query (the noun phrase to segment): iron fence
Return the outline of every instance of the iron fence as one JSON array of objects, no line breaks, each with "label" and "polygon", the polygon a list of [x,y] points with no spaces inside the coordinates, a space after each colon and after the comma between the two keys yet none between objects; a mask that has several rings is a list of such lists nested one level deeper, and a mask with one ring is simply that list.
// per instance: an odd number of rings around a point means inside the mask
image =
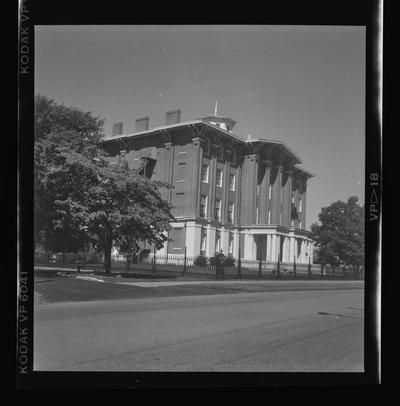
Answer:
[{"label": "iron fence", "polygon": [[[225,279],[239,278],[244,279],[294,279],[298,280],[305,279],[364,279],[363,271],[356,273],[343,266],[335,267],[328,264],[309,264],[291,262],[259,261],[242,259],[238,262],[234,260],[232,266],[223,266],[223,275]],[[112,269],[121,269],[132,272],[138,271],[152,273],[166,273],[184,275],[203,275],[209,277],[216,277],[217,271],[215,263],[209,258],[190,257],[176,254],[162,255],[151,254],[140,259],[140,263],[129,263],[123,255],[112,255],[111,262]],[[102,268],[104,260],[101,254],[84,252],[80,253],[41,253],[35,254],[35,265],[70,267]]]}]

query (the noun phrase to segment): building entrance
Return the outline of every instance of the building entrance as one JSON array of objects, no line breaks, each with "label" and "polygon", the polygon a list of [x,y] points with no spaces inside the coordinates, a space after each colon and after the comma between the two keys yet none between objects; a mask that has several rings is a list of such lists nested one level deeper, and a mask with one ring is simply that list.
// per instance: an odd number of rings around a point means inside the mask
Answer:
[{"label": "building entrance", "polygon": [[256,259],[259,260],[265,261],[267,257],[267,235],[257,235],[255,236],[256,242]]}]

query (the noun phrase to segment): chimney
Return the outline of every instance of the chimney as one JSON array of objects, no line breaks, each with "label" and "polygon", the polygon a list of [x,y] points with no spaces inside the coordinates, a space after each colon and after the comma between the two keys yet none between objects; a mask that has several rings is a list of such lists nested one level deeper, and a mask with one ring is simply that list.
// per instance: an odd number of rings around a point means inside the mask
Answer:
[{"label": "chimney", "polygon": [[145,131],[149,129],[149,117],[147,116],[145,117],[139,118],[135,120],[135,132]]},{"label": "chimney", "polygon": [[177,110],[173,110],[166,113],[165,119],[165,123],[166,125],[175,124],[180,122],[181,111],[179,109]]},{"label": "chimney", "polygon": [[121,122],[116,122],[118,123],[114,123],[112,129],[112,136],[115,136],[122,135],[123,131],[123,123]]}]

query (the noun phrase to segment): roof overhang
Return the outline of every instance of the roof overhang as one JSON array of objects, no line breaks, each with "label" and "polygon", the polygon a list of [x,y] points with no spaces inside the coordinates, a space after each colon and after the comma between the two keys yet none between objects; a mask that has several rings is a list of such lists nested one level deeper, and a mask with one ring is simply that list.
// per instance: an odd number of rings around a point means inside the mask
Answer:
[{"label": "roof overhang", "polygon": [[300,173],[308,179],[309,178],[315,177],[315,174],[304,169],[300,167],[296,166],[295,165],[294,170]]},{"label": "roof overhang", "polygon": [[[193,126],[202,126],[202,127],[219,133],[243,145],[261,145],[259,146],[270,144],[280,148],[284,155],[288,156],[295,165],[302,163],[301,158],[290,148],[283,142],[281,141],[262,139],[246,140],[230,131],[225,130],[216,125],[214,125],[201,119],[194,120],[156,127],[149,130],[141,131],[129,134],[124,134],[106,138],[101,141],[104,143],[109,143],[120,140],[130,140],[152,134],[156,134],[160,132]],[[295,167],[296,170],[303,172],[306,176],[311,177],[315,176],[315,175],[299,167]]]}]

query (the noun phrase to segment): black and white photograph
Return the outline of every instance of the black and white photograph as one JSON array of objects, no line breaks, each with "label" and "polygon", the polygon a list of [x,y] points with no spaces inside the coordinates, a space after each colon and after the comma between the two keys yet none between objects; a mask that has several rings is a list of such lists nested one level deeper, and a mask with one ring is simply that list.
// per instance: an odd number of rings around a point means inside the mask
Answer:
[{"label": "black and white photograph", "polygon": [[[368,291],[379,300],[379,269],[366,262],[366,228],[379,222],[380,171],[366,171],[367,29],[365,25],[284,24],[35,24],[30,38],[34,60],[19,66],[33,77],[32,171],[33,237],[30,301],[31,307],[31,373],[86,372],[157,373],[329,373],[366,373],[370,326],[376,327],[377,302],[371,301]],[[19,279],[20,299],[23,303],[24,281]],[[373,308],[374,318],[369,322],[367,310]]]}]

